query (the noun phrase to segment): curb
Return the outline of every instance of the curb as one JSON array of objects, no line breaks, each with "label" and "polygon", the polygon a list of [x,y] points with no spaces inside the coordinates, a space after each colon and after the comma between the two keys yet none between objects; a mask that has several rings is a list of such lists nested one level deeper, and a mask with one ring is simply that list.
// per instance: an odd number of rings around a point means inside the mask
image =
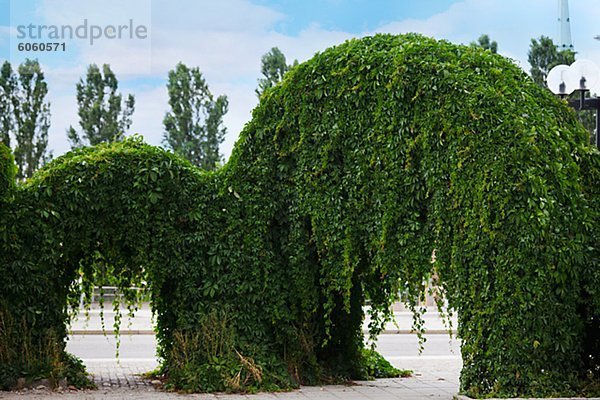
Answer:
[{"label": "curb", "polygon": [[[449,332],[454,336],[456,336],[457,332],[455,330],[449,331],[445,329],[430,329],[432,330],[427,330],[422,334],[427,335],[432,335],[449,334]],[[412,330],[397,330],[393,329],[391,330],[387,329],[379,333],[384,335],[391,334],[412,334],[416,335],[417,333],[416,331]],[[367,330],[363,330],[364,335],[369,333],[369,331]]]},{"label": "curb", "polygon": [[[87,329],[79,330],[81,329],[77,329],[69,331],[69,335],[114,335],[116,332],[113,330],[100,330]],[[155,335],[155,330],[122,330],[118,332],[121,335]],[[412,330],[384,330],[379,334],[384,335],[400,334],[407,335],[411,334],[416,335],[416,332]],[[442,330],[428,330],[423,334],[428,335],[433,335],[448,334],[450,331],[441,329]],[[363,330],[363,334],[369,334],[369,330]],[[451,331],[452,335],[455,336],[457,331]],[[465,400],[469,398],[465,398],[459,400]]]},{"label": "curb", "polygon": [[[570,397],[568,398],[507,398],[501,399],[495,398],[485,399],[488,400],[600,400],[600,398],[596,397],[580,398],[582,397]],[[463,395],[456,395],[452,398],[455,400],[475,400],[477,399],[473,398]]]},{"label": "curb", "polygon": [[[114,335],[116,332],[113,330],[89,330],[73,330],[69,331],[69,335]],[[120,330],[118,335],[155,335],[155,331],[151,330]]]}]

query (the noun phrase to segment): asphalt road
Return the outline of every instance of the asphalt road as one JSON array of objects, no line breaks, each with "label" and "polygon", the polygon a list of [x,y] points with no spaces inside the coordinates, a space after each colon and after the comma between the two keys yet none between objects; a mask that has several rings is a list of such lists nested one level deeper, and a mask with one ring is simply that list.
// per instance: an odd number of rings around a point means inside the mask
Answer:
[{"label": "asphalt road", "polygon": [[[380,335],[377,345],[378,351],[391,361],[418,359],[458,359],[460,355],[460,348],[459,341],[443,334],[433,335],[427,335],[423,351],[420,355],[417,335],[408,334]],[[67,345],[67,350],[85,361],[90,360],[100,360],[107,361],[116,359],[116,342],[114,336],[92,335],[72,335]],[[119,360],[155,361],[156,343],[154,335],[121,335],[120,339]]]}]

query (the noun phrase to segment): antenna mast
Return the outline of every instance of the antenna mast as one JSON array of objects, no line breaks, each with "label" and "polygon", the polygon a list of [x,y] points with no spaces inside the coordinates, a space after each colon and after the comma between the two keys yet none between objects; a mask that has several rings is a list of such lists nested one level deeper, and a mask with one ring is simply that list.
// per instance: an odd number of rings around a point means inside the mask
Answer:
[{"label": "antenna mast", "polygon": [[558,20],[559,26],[559,38],[558,47],[559,51],[568,50],[574,51],[574,47],[572,43],[571,34],[569,13],[568,0],[559,0],[559,16]]}]

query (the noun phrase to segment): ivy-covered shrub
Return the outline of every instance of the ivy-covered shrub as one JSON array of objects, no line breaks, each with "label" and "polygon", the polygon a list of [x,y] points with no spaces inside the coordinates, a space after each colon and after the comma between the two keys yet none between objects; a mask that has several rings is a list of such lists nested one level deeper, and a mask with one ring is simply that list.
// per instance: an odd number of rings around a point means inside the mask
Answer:
[{"label": "ivy-covered shrub", "polygon": [[[157,320],[157,336],[163,361],[161,371],[170,387],[190,391],[244,391],[267,390],[378,374],[399,373],[363,346],[363,306],[368,298],[374,337],[391,316],[390,304],[400,298],[416,312],[415,327],[422,326],[417,305],[429,279],[437,280],[451,307],[458,311],[464,365],[460,390],[471,395],[494,396],[569,394],[586,391],[581,382],[593,382],[598,373],[598,317],[600,309],[598,254],[598,185],[600,153],[587,143],[588,136],[566,105],[536,85],[512,62],[486,51],[412,35],[377,35],[333,47],[291,70],[281,84],[266,92],[241,134],[228,163],[217,172],[202,172],[171,153],[142,143],[139,138],[73,151],[57,159],[15,190],[1,228],[0,303],[5,314],[21,319],[38,342],[55,336],[63,353],[70,306],[78,306],[79,293],[112,275],[132,303],[137,295],[126,288],[147,285]],[[0,379],[6,388],[23,372],[12,358],[0,358]],[[8,338],[7,347],[19,350],[20,342]]]},{"label": "ivy-covered shrub", "polygon": [[15,185],[16,170],[16,166],[14,163],[14,158],[9,148],[0,142],[0,199],[5,198],[9,192],[13,190]]}]

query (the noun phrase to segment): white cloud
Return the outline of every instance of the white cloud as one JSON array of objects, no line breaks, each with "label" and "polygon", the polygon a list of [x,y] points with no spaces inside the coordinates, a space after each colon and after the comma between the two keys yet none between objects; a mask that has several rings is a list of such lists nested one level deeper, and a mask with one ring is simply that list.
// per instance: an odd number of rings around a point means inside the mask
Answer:
[{"label": "white cloud", "polygon": [[[552,37],[556,43],[558,30],[556,2],[545,0],[465,0],[456,3],[447,10],[423,20],[411,19],[393,22],[380,27],[377,31],[395,33],[417,32],[440,39],[446,39],[456,43],[469,43],[485,33],[498,42],[499,53],[517,61],[523,69],[528,70],[527,54],[531,39],[542,35]],[[600,18],[600,4],[595,0],[571,0],[570,11],[573,41],[579,57],[591,58],[600,65],[600,42],[592,43],[595,29]]]},{"label": "white cloud", "polygon": [[[128,88],[128,79],[144,77],[166,78],[168,71],[181,61],[191,66],[198,66],[205,76],[214,95],[227,94],[229,101],[229,111],[224,118],[228,133],[221,151],[228,157],[240,131],[251,116],[251,110],[258,103],[254,90],[260,74],[260,57],[272,47],[279,46],[291,62],[294,58],[303,62],[315,53],[352,36],[348,33],[323,30],[317,26],[309,26],[296,37],[283,35],[272,30],[273,25],[284,17],[280,14],[263,6],[255,5],[246,0],[232,0],[203,4],[190,0],[180,1],[175,8],[171,2],[153,1],[153,21],[150,28],[152,48],[151,69],[148,68],[148,58],[144,46],[134,46],[126,41],[103,41],[91,46],[80,44],[76,64],[66,67],[44,66],[51,90],[64,94],[52,96],[52,125],[50,133],[50,145],[58,155],[69,148],[65,132],[69,124],[78,125],[74,87],[79,78],[84,75],[86,66],[91,63],[108,63],[120,79],[122,93],[132,93],[137,97],[131,132],[140,132],[149,143],[159,145],[162,140],[162,120],[168,108],[166,89],[163,84],[159,87],[141,89],[135,86]],[[55,24],[80,24],[83,16],[89,16],[95,8],[81,2],[74,8],[69,9],[70,0],[61,0],[57,3],[46,0],[40,10],[45,20]],[[96,23],[108,23],[118,16],[113,13],[92,20]],[[118,15],[127,15],[125,10]]]},{"label": "white cloud", "polygon": [[51,126],[49,132],[49,147],[52,149],[55,156],[60,155],[70,150],[70,144],[68,143],[66,131],[71,124],[75,129],[79,129],[77,113],[77,107],[76,96],[74,86],[71,92],[66,90],[59,92],[52,86],[52,80],[48,79],[49,90],[48,99],[51,104]]},{"label": "white cloud", "polygon": [[[295,36],[278,33],[273,29],[285,16],[266,7],[254,4],[249,0],[223,0],[216,2],[189,0],[174,2],[154,0],[152,4],[152,19],[150,33],[152,48],[150,66],[143,46],[133,46],[125,41],[106,41],[93,46],[80,46],[76,64],[46,69],[51,93],[53,105],[50,145],[59,153],[67,147],[65,131],[69,124],[77,125],[75,83],[85,72],[85,66],[90,63],[109,63],[120,79],[122,93],[134,92],[136,99],[136,110],[133,116],[132,132],[141,132],[151,144],[160,144],[162,139],[162,120],[168,107],[166,89],[164,84],[168,71],[180,61],[201,69],[214,95],[227,94],[231,106],[224,120],[229,132],[222,149],[223,153],[228,156],[240,130],[250,118],[250,114],[257,101],[254,91],[256,81],[260,76],[260,57],[272,47],[277,46],[282,50],[290,63],[294,58],[304,62],[316,52],[360,34],[327,30],[311,24]],[[554,2],[546,0],[465,0],[457,2],[445,11],[425,19],[408,19],[385,24],[371,31],[395,33],[416,32],[457,43],[469,43],[485,32],[498,42],[500,53],[516,60],[523,69],[528,69],[527,52],[531,39],[543,35],[555,37],[557,30],[557,9]],[[571,0],[572,37],[580,57],[590,58],[600,64],[600,42],[594,40],[596,22],[600,20],[600,7],[596,0]],[[75,8],[73,0],[45,0],[39,12],[45,13],[45,20],[58,21],[52,23],[74,23],[92,9],[87,2],[78,2]],[[106,12],[99,22],[106,23],[140,11],[126,8],[129,2],[119,2],[119,8],[104,2]],[[143,87],[135,82],[143,77],[155,79],[155,86]]]},{"label": "white cloud", "polygon": [[142,135],[147,143],[158,145],[162,145],[162,121],[167,108],[168,100],[168,95],[165,85],[158,87],[136,92],[135,97],[136,104],[133,119],[133,123],[130,129],[130,133],[138,133]]},{"label": "white cloud", "polygon": [[0,47],[8,46],[10,42],[10,38],[14,31],[15,31],[14,28],[7,26],[1,26],[0,24]]},{"label": "white cloud", "polygon": [[83,23],[83,19],[88,19],[89,24],[95,24],[102,25],[124,23],[131,18],[137,23],[150,24],[151,18],[152,0],[129,0],[125,1],[119,0],[85,1],[61,0],[42,0],[39,7],[36,11],[37,17],[47,24],[58,25],[71,25],[75,26]]},{"label": "white cloud", "polygon": [[278,46],[286,55],[289,63],[294,59],[298,59],[300,62],[308,60],[317,52],[321,52],[327,48],[342,43],[347,40],[354,37],[361,36],[346,32],[340,31],[332,31],[326,30],[317,25],[312,25],[301,31],[297,37],[293,37],[280,35],[274,38],[275,45],[269,45],[265,42],[265,47],[262,52],[262,54],[266,53],[272,46]]},{"label": "white cloud", "polygon": [[237,140],[239,134],[245,125],[251,118],[251,111],[258,102],[254,90],[257,85],[251,84],[238,84],[225,83],[217,85],[211,85],[211,91],[216,94],[226,93],[229,101],[229,110],[224,119],[224,124],[227,128],[227,134],[220,151],[228,157],[230,155],[234,145]]},{"label": "white cloud", "polygon": [[466,0],[461,2],[457,2],[444,12],[423,20],[407,20],[394,22],[381,27],[378,31],[396,33],[417,32],[440,39],[445,39],[455,43],[469,43],[477,39],[480,35],[485,33],[498,42],[499,53],[518,61],[522,67],[527,67],[527,52],[531,38],[536,38],[543,34],[547,36],[554,36],[556,15],[556,7],[550,7],[548,0],[504,0]]}]

